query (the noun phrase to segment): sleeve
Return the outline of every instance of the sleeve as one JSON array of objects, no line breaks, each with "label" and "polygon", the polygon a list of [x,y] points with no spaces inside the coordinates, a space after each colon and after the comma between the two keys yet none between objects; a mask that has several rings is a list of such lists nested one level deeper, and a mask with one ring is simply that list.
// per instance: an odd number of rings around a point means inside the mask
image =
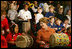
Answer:
[{"label": "sleeve", "polygon": [[6,31],[9,31],[9,26],[8,21],[9,20],[5,19],[5,27]]},{"label": "sleeve", "polygon": [[10,15],[10,11],[9,9],[7,16],[9,17]]},{"label": "sleeve", "polygon": [[38,44],[41,39],[41,33],[40,29],[37,33],[37,39],[36,41]]},{"label": "sleeve", "polygon": [[21,14],[21,9],[18,14],[18,18]]},{"label": "sleeve", "polygon": [[6,37],[1,37],[1,44],[2,42],[1,48],[7,48],[8,47],[7,42],[5,38]]},{"label": "sleeve", "polygon": [[31,12],[29,10],[28,19],[32,19]]},{"label": "sleeve", "polygon": [[12,38],[11,33],[9,33],[6,38],[7,42],[12,41]]},{"label": "sleeve", "polygon": [[32,8],[33,12],[37,12],[37,8],[36,10],[34,7]]}]

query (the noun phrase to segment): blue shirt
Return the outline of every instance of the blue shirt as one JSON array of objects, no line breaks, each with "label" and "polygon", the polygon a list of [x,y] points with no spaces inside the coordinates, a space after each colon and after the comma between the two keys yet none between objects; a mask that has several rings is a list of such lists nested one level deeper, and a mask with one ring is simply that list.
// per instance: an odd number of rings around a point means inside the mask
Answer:
[{"label": "blue shirt", "polygon": [[64,26],[62,25],[64,24],[60,24],[60,26],[58,25],[56,25],[56,28],[59,28],[55,31],[61,31]]},{"label": "blue shirt", "polygon": [[54,22],[52,26],[51,23],[48,23],[47,25],[52,28],[55,28],[56,26]]},{"label": "blue shirt", "polygon": [[53,16],[54,16],[54,13],[48,12],[47,12],[45,16],[46,17],[50,18],[48,17]]}]

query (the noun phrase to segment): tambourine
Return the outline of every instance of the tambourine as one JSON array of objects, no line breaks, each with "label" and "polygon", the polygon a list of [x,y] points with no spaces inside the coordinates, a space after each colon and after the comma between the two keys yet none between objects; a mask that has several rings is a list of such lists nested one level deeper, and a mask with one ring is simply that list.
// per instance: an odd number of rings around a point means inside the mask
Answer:
[{"label": "tambourine", "polygon": [[28,5],[30,6],[28,7],[33,8],[34,6],[34,4],[32,3]]}]

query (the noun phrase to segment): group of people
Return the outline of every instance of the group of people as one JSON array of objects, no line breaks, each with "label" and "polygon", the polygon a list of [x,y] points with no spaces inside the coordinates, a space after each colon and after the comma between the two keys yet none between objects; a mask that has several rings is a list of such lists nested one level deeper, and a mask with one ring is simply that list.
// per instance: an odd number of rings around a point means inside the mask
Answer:
[{"label": "group of people", "polygon": [[[38,3],[38,1],[31,1],[33,2],[29,1],[0,1],[3,2],[7,3],[7,7],[4,8],[3,6],[3,8],[1,7],[1,48],[6,48],[10,47],[11,48],[15,48],[13,47],[17,48],[15,42],[18,35],[27,34],[31,35],[33,37],[34,41],[36,44],[33,45],[35,45],[35,48],[37,43],[39,46],[36,47],[44,47],[43,46],[43,45],[49,42],[49,39],[52,34],[57,33],[64,33],[68,35],[69,36],[69,40],[70,44],[69,43],[68,47],[71,47],[71,6],[70,4],[65,6],[60,3],[60,1],[55,1],[57,2],[51,1],[47,1]],[[0,5],[2,6],[4,5]],[[6,6],[5,4],[4,6]]]}]

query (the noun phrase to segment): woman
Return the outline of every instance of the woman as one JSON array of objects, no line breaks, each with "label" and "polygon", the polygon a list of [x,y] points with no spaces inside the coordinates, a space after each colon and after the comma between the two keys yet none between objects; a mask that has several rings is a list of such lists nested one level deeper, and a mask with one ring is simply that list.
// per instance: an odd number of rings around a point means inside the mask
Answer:
[{"label": "woman", "polygon": [[45,48],[44,46],[47,44],[49,44],[48,41],[49,43],[49,38],[54,32],[55,34],[55,30],[51,28],[48,26],[47,25],[48,21],[46,20],[48,19],[42,18],[39,20],[41,28],[37,33],[37,38],[36,42],[41,45],[39,46]]}]

